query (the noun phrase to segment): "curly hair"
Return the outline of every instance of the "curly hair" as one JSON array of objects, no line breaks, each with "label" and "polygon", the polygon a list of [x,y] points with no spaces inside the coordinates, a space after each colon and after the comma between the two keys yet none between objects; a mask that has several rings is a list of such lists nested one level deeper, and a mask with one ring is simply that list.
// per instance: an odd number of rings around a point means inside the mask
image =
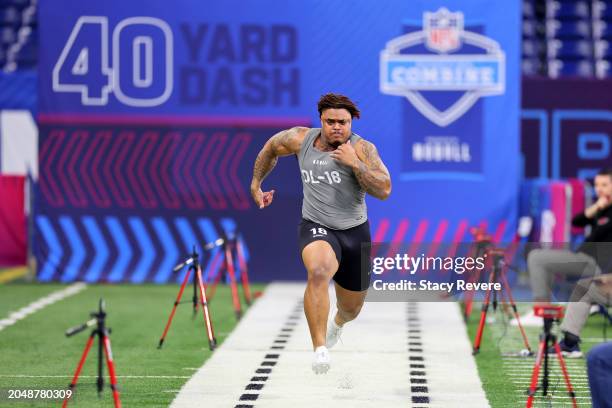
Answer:
[{"label": "curly hair", "polygon": [[321,96],[318,102],[318,110],[320,118],[324,110],[331,109],[346,109],[350,114],[352,118],[360,118],[360,111],[357,107],[354,102],[344,95],[331,93],[326,94]]}]

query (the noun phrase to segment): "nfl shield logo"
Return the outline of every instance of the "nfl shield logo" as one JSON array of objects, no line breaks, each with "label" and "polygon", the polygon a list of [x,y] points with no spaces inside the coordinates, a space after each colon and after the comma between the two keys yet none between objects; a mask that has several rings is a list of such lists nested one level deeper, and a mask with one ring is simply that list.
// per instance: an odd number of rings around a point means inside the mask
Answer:
[{"label": "nfl shield logo", "polygon": [[459,48],[461,44],[460,40],[463,30],[463,14],[459,12],[452,13],[447,8],[442,8],[435,12],[424,12],[424,30],[426,34],[426,46],[433,51],[444,53],[452,51]]}]

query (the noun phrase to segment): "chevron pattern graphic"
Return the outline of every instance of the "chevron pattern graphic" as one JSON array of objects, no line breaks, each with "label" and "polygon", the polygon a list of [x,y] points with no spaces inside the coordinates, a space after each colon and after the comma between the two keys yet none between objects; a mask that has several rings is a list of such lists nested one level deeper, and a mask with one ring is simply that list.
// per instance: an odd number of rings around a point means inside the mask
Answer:
[{"label": "chevron pattern graphic", "polygon": [[[38,279],[43,282],[55,281],[70,282],[77,280],[88,282],[127,282],[134,283],[151,282],[156,283],[177,282],[182,279],[182,273],[173,274],[172,268],[187,257],[194,245],[201,257],[201,262],[205,276],[213,276],[215,271],[222,266],[218,255],[220,247],[204,253],[202,249],[203,243],[211,242],[224,235],[233,236],[236,232],[237,223],[231,218],[224,218],[214,221],[209,218],[190,219],[185,217],[165,218],[161,217],[111,216],[96,217],[90,216],[61,216],[56,220],[44,215],[37,215],[36,220],[38,250],[42,263],[39,267]],[[243,246],[246,260],[249,258],[248,247],[242,236],[237,235]]]},{"label": "chevron pattern graphic", "polygon": [[177,209],[247,210],[251,207],[247,184],[250,178],[239,175],[239,168],[253,139],[253,135],[245,131],[157,130],[142,128],[111,130],[88,127],[82,129],[52,128],[40,139],[40,188],[44,199],[51,207],[60,208],[67,206],[76,208]]},{"label": "chevron pattern graphic", "polygon": [[[225,234],[231,236],[253,227],[247,212],[255,209],[251,202],[249,185],[254,159],[266,138],[280,130],[279,124],[234,127],[227,124],[157,120],[154,124],[141,120],[126,123],[126,118],[106,117],[100,122],[76,116],[66,121],[54,122],[40,121],[39,156],[40,177],[35,196],[35,253],[38,266],[38,276],[41,281],[132,282],[164,283],[180,280],[182,273],[172,274],[172,268],[190,253],[194,245],[201,255],[205,280],[223,266],[223,257],[218,247],[202,255],[202,246]],[[240,235],[246,257],[250,244]],[[262,228],[255,221],[255,228]]]}]

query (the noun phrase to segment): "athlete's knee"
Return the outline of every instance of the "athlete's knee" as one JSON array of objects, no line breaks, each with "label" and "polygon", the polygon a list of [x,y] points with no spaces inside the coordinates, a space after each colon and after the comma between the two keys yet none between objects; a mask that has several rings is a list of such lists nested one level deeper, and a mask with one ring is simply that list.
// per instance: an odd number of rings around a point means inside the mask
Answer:
[{"label": "athlete's knee", "polygon": [[308,272],[308,282],[315,285],[328,285],[330,278],[332,274],[332,266],[322,262],[310,268]]}]

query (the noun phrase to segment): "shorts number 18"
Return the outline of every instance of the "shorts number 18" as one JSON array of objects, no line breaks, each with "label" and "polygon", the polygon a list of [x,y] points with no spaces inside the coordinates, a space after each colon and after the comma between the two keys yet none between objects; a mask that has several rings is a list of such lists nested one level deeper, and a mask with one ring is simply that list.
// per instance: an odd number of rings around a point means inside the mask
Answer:
[{"label": "shorts number 18", "polygon": [[312,231],[313,235],[316,235],[317,233],[323,235],[327,235],[327,231],[323,228],[311,228],[310,230]]}]

